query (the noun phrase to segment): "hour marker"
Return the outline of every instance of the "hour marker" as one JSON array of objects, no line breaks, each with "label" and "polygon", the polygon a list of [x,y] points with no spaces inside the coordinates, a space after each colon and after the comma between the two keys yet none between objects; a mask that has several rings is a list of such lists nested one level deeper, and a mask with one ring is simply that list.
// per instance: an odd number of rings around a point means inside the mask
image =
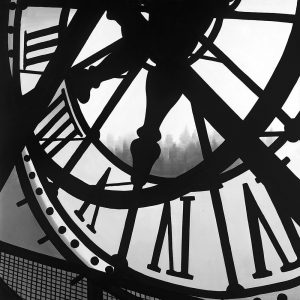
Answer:
[{"label": "hour marker", "polygon": [[92,265],[96,266],[99,262],[99,258],[94,256],[95,257],[90,258],[92,259],[90,260]]},{"label": "hour marker", "polygon": [[58,228],[58,232],[61,234],[67,233],[66,232],[66,227],[65,226],[61,226]]},{"label": "hour marker", "polygon": [[13,34],[14,32],[14,27],[12,26],[8,26],[8,32],[9,34]]},{"label": "hour marker", "polygon": [[42,237],[42,238],[38,240],[38,244],[41,244],[39,245],[46,243],[48,240],[49,242],[49,240],[48,236],[46,236]]},{"label": "hour marker", "polygon": [[[23,65],[24,71],[28,67],[36,64],[49,61],[53,54],[53,50],[51,53],[38,55],[29,58],[28,56],[33,52],[51,48],[57,46],[58,42],[58,38],[49,38],[52,34],[58,34],[59,26],[50,27],[35,31],[28,33],[25,29],[24,34],[24,46]],[[40,38],[46,38],[48,37],[47,41],[39,42],[34,42]]]},{"label": "hour marker", "polygon": [[30,156],[29,155],[25,155],[24,157],[24,161],[29,162],[30,160]]},{"label": "hour marker", "polygon": [[10,2],[9,7],[10,10],[15,10],[17,6],[18,5],[14,2]]},{"label": "hour marker", "polygon": [[285,157],[282,161],[282,162],[284,165],[288,165],[290,162],[291,161],[289,157]]},{"label": "hour marker", "polygon": [[[262,237],[261,236],[260,223],[263,226],[272,244],[283,264],[280,271],[284,272],[292,270],[298,268],[300,263],[298,259],[294,262],[289,262],[287,257],[271,227],[257,203],[252,193],[248,184],[244,184],[243,187],[247,214],[250,233],[253,255],[255,266],[255,273],[253,274],[253,278],[264,278],[272,275],[271,271],[267,269],[264,253]],[[294,249],[297,256],[299,255],[300,245],[300,240],[295,228],[290,218],[288,218],[283,214],[279,216],[286,230],[287,234],[290,239],[291,244]]]},{"label": "hour marker", "polygon": [[41,188],[37,188],[36,191],[37,196],[38,195],[42,195],[43,193],[43,189]]},{"label": "hour marker", "polygon": [[30,172],[28,176],[29,176],[30,179],[34,179],[35,177],[35,172]]},{"label": "hour marker", "polygon": [[70,244],[72,248],[78,248],[79,246],[79,241],[75,239],[73,239]]},{"label": "hour marker", "polygon": [[[107,169],[98,182],[95,186],[96,190],[99,194],[99,197],[101,197],[101,193],[104,189],[108,180],[111,169],[112,168],[107,168]],[[95,225],[96,223],[100,207],[99,205],[95,205],[95,208],[91,223],[86,225],[88,226],[87,227],[91,232],[96,233]],[[84,216],[83,216],[90,205],[88,202],[84,202],[80,208],[80,209],[74,211],[74,212],[81,222],[85,221]]]},{"label": "hour marker", "polygon": [[168,240],[168,248],[169,264],[169,268],[166,272],[168,275],[187,279],[192,280],[194,275],[189,274],[189,259],[190,231],[190,219],[191,201],[196,199],[192,196],[180,197],[183,204],[182,223],[181,251],[181,267],[179,272],[174,269],[173,244],[173,237],[174,233],[172,229],[171,209],[170,202],[165,203],[163,209],[161,219],[157,236],[153,252],[151,263],[146,267],[149,269],[156,272],[160,272],[161,268],[158,266],[164,240],[166,237]]},{"label": "hour marker", "polygon": [[20,207],[28,203],[27,199],[26,198],[16,203],[17,207]]},{"label": "hour marker", "polygon": [[48,215],[52,215],[54,213],[54,209],[51,207],[50,207],[46,209],[46,214]]},{"label": "hour marker", "polygon": [[[66,91],[62,88],[61,94],[49,105],[41,123],[40,123],[35,131],[37,139],[42,142],[41,147],[46,150],[47,146],[54,145],[48,153],[49,157],[54,157],[58,153],[70,142],[75,140],[77,135],[82,135],[80,128],[79,128],[70,108],[67,99]],[[64,134],[64,137],[59,137]]]}]

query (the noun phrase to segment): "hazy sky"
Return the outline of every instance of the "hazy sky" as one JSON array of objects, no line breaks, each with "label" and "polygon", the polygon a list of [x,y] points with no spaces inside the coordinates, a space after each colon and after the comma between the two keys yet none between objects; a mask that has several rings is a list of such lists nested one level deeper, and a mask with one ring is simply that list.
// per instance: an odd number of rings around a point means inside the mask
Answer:
[{"label": "hazy sky", "polygon": [[[193,193],[196,199],[192,204],[191,227],[191,260],[190,271],[195,277],[194,281],[179,279],[165,275],[165,271],[168,267],[167,246],[165,241],[160,261],[161,273],[156,273],[144,268],[150,262],[162,210],[162,205],[139,210],[132,242],[128,256],[129,263],[136,269],[156,278],[198,288],[219,290],[226,289],[227,281],[210,194],[209,193]],[[263,185],[257,185],[251,171],[246,173],[225,184],[221,194],[234,257],[240,283],[246,287],[250,287],[288,279],[300,275],[298,270],[285,273],[280,272],[280,261],[269,240],[263,230],[264,247],[268,269],[273,270],[274,276],[256,281],[251,276],[254,271],[254,265],[251,249],[251,244],[241,183],[248,183],[260,206],[266,215],[288,258],[293,261],[295,256]],[[292,24],[231,20],[225,20],[215,44],[261,87],[265,87],[282,54],[291,29]],[[256,96],[242,83],[231,74],[221,63],[204,60],[199,60],[192,66],[201,76],[241,118],[245,117],[257,100]],[[134,136],[137,129],[143,123],[146,101],[145,90],[146,71],[142,70],[100,132],[104,140],[111,133],[117,141],[120,137]],[[82,224],[82,230],[112,255],[117,252],[123,225],[127,212],[101,209],[97,227],[99,233],[93,235],[85,227],[86,223]],[[189,101],[182,97],[164,121],[161,127],[163,138],[171,133],[176,141],[186,127],[192,133],[195,129]],[[79,62],[120,37],[120,29],[118,24],[103,17],[89,39],[75,63]],[[72,173],[90,184],[95,184],[108,166],[112,166],[92,145],[84,157],[75,168]],[[115,79],[102,83],[99,89],[93,89],[88,104],[81,105],[82,112],[91,126],[121,80]],[[295,13],[296,0],[243,0],[238,10],[242,11],[290,13]],[[58,9],[37,9],[25,9],[22,30],[32,31],[53,25],[59,13]],[[175,233],[174,242],[175,268],[179,266],[182,208],[179,199],[171,202],[172,212],[172,225]],[[288,144],[277,153],[282,158],[288,155],[291,159],[289,167],[300,177],[300,147],[298,143]],[[298,82],[283,109],[293,118],[300,109],[300,86]],[[75,208],[80,207],[81,203],[61,190],[59,196],[66,210],[72,215]],[[33,88],[38,79],[37,75],[22,75],[22,88],[24,93]],[[108,182],[129,181],[129,175],[114,168]],[[56,160],[62,165],[76,147],[72,146],[63,150]],[[277,120],[271,126],[272,130],[282,130],[282,124]],[[78,250],[83,258],[89,257],[90,253],[82,247]],[[45,208],[48,201],[46,197],[40,201]],[[103,270],[107,263],[101,262],[98,268]],[[93,212],[91,207],[85,215],[91,217]],[[214,129],[208,126],[209,133],[213,135]],[[39,65],[31,69],[41,69],[45,65]],[[53,222],[59,224],[61,220],[53,218]]]}]

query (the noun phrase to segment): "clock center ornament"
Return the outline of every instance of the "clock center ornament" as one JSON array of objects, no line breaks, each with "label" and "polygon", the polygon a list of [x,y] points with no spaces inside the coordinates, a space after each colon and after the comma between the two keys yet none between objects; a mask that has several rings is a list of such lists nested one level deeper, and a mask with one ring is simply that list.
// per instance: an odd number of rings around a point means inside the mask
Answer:
[{"label": "clock center ornament", "polygon": [[[37,76],[37,85],[23,95],[24,101],[36,93],[44,96],[36,104],[48,99],[47,107],[43,109],[39,121],[22,154],[22,162],[18,162],[18,173],[30,208],[49,238],[65,257],[84,264],[84,274],[126,286],[139,286],[171,299],[206,297],[218,298],[245,297],[288,288],[299,284],[296,279],[299,270],[300,240],[294,222],[299,222],[299,215],[294,197],[299,193],[299,179],[275,153],[290,142],[298,142],[297,127],[299,117],[291,118],[282,108],[299,76],[295,62],[298,58],[296,47],[299,41],[298,11],[295,3],[291,14],[238,11],[236,7],[247,5],[247,1],[179,1],[114,1],[101,5],[95,1],[87,5],[70,1],[64,2],[54,25],[31,32],[24,31],[24,39],[14,33],[14,46],[23,42],[23,52],[13,57],[13,75],[16,85],[22,83],[19,76]],[[215,41],[228,20],[233,20],[293,25],[285,36],[287,43],[269,77],[269,82],[263,89],[217,46]],[[175,177],[152,175],[151,170],[161,154],[161,125],[183,94],[189,100],[199,141],[198,150],[204,158],[195,167]],[[128,151],[132,158],[131,166],[109,150],[101,140],[100,131],[140,72],[146,72],[146,106],[143,125],[137,130],[138,137],[131,142]],[[204,75],[191,66],[199,60],[221,65],[256,97],[256,101],[244,118],[240,117],[204,79]],[[99,21],[105,19],[109,24],[118,22],[121,29],[121,38],[75,65],[73,63]],[[84,106],[90,104],[93,88],[99,90],[108,82],[116,78],[120,79],[120,83],[93,123],[89,125],[82,112]],[[42,5],[36,0],[27,0],[27,5],[16,5],[15,24],[20,24],[23,12]],[[206,120],[223,136],[224,142],[213,151]],[[266,131],[276,118],[284,125],[282,133]],[[33,52],[55,45],[56,49],[50,56]],[[276,227],[278,223],[290,245],[286,247],[280,243],[281,236]],[[264,195],[264,201],[269,204],[264,208],[256,198],[258,191]],[[116,171],[123,174],[127,181],[113,182]],[[237,191],[226,196],[226,191],[232,182],[238,186]],[[260,138],[268,136],[277,139],[270,144],[263,144]],[[228,204],[239,192],[241,198],[229,209]],[[217,264],[221,265],[210,279],[208,275]],[[55,1],[48,0],[45,7],[60,5]],[[57,40],[46,40],[50,34],[58,34]],[[243,252],[247,253],[247,267],[243,266]],[[215,280],[220,272],[223,276],[219,286]],[[249,245],[242,251],[237,251],[240,244]],[[207,237],[203,231],[204,225],[210,229]],[[231,212],[239,209],[241,218]],[[47,66],[37,67],[40,62],[46,62]],[[78,10],[71,17],[70,8]],[[47,41],[34,41],[41,36]],[[274,213],[270,220],[268,214],[271,209]],[[85,179],[93,174],[93,182]]]}]

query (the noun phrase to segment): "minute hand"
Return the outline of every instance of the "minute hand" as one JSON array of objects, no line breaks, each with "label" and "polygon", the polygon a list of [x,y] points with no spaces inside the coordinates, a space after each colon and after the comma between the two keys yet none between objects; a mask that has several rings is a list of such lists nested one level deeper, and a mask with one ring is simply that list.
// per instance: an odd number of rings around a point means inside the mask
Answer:
[{"label": "minute hand", "polygon": [[265,186],[268,191],[276,209],[282,213],[286,213],[297,221],[300,222],[300,202],[296,200],[299,194],[300,197],[300,181],[290,169],[259,140],[258,135],[252,133],[251,123],[247,122],[247,125],[235,112],[231,110],[208,84],[189,66],[181,66],[178,70],[175,75],[181,81],[177,83],[182,85],[183,93],[192,103],[192,104],[210,123],[225,138],[225,142],[229,143],[231,148],[244,162],[248,167],[261,181]]}]

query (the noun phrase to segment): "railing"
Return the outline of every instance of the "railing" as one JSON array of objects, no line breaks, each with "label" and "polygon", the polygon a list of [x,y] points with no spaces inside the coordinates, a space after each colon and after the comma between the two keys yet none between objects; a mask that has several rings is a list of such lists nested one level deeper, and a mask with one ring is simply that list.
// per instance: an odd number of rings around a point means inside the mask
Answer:
[{"label": "railing", "polygon": [[[61,259],[56,258],[34,252],[0,241],[0,278],[15,295],[17,299],[33,300],[31,299],[50,300],[117,300],[119,299],[107,291],[98,287],[95,294],[95,287],[88,282],[87,278],[83,277],[79,281],[75,279],[80,277],[78,266]],[[159,300],[159,299],[131,289],[121,289],[130,295],[130,299],[140,299]],[[74,278],[76,282],[74,285]]]}]

